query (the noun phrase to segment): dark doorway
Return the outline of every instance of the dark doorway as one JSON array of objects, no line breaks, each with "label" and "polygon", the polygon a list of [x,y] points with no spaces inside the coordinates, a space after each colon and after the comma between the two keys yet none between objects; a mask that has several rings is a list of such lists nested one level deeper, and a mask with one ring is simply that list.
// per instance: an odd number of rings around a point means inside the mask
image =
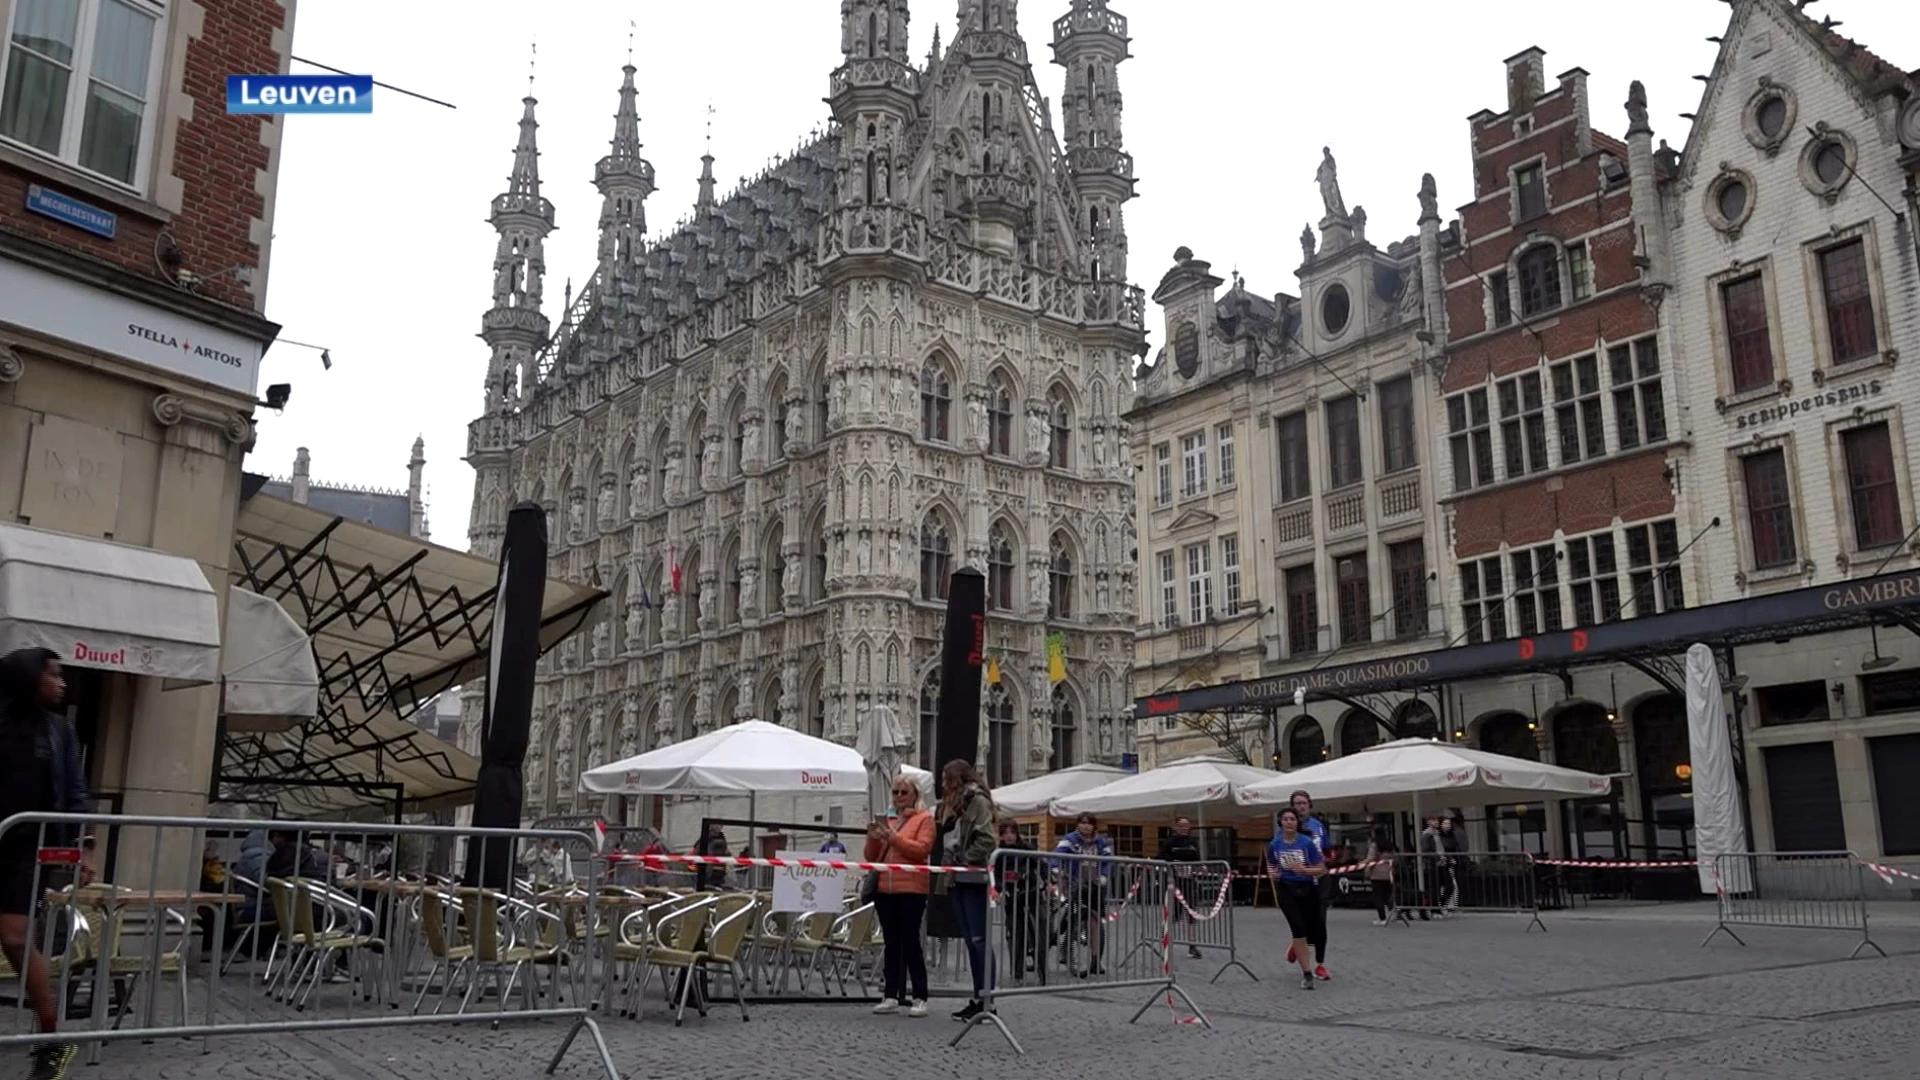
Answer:
[{"label": "dark doorway", "polygon": [[1641,797],[1641,818],[1646,824],[1646,858],[1656,860],[1693,858],[1694,813],[1691,792],[1690,745],[1684,699],[1670,692],[1645,700],[1634,709],[1633,717],[1636,764]]},{"label": "dark doorway", "polygon": [[1841,851],[1847,848],[1835,759],[1832,742],[1812,742],[1763,748],[1763,759],[1767,778],[1769,807],[1773,830],[1773,849],[1777,851]]}]

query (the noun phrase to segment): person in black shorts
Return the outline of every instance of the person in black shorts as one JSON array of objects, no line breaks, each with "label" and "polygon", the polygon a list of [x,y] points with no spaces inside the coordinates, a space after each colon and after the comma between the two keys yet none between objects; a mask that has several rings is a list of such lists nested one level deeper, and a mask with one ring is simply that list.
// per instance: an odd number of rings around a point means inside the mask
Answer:
[{"label": "person in black shorts", "polygon": [[1313,990],[1316,980],[1310,942],[1324,939],[1326,914],[1317,886],[1325,871],[1325,858],[1319,841],[1301,829],[1299,815],[1291,808],[1280,810],[1277,831],[1269,845],[1267,862],[1280,907],[1288,924],[1292,945],[1288,954],[1298,965],[1302,974],[1302,989]]},{"label": "person in black shorts", "polygon": [[[77,736],[67,719],[48,711],[62,702],[66,686],[55,654],[47,649],[27,648],[0,657],[0,822],[21,813],[85,813],[87,796]],[[42,841],[48,846],[71,847],[77,844],[77,829],[29,823],[0,831],[0,948],[16,971],[25,972],[25,994],[35,1014],[38,1032],[50,1034],[57,1030],[56,1008],[45,958],[29,947],[29,922],[41,905],[35,892],[44,887],[37,863]],[[77,1043],[48,1041],[33,1047],[30,1080],[64,1080],[78,1051]],[[91,883],[91,867],[83,856],[78,868],[81,885]]]}]

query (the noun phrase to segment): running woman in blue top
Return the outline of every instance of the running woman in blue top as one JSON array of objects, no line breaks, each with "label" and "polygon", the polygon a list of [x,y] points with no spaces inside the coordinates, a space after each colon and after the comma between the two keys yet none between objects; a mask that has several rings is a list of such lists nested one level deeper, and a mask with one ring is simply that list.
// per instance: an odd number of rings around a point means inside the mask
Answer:
[{"label": "running woman in blue top", "polygon": [[1274,883],[1279,904],[1288,924],[1292,940],[1289,956],[1296,959],[1301,971],[1303,989],[1314,990],[1315,980],[1308,941],[1315,938],[1324,939],[1325,911],[1320,902],[1317,880],[1325,874],[1325,858],[1318,841],[1301,830],[1300,817],[1292,808],[1280,810],[1277,832],[1267,850],[1267,866]]},{"label": "running woman in blue top", "polygon": [[[1311,798],[1305,790],[1292,792],[1289,802],[1299,819],[1301,833],[1310,837],[1318,846],[1324,859],[1332,855],[1333,847],[1324,823],[1313,815]],[[1314,973],[1318,979],[1326,980],[1331,978],[1324,964],[1326,949],[1326,910],[1331,907],[1332,893],[1324,881],[1317,884],[1322,913],[1318,937],[1308,941],[1313,950]],[[1290,963],[1297,959],[1291,949],[1286,960]]]}]

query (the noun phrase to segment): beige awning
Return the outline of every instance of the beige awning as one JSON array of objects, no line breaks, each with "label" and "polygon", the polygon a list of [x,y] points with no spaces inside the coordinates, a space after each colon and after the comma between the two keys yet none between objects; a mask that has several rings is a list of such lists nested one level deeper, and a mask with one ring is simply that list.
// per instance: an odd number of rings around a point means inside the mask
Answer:
[{"label": "beige awning", "polygon": [[285,730],[318,715],[320,690],[311,639],[279,603],[250,590],[235,585],[228,591],[225,644],[222,657],[223,693],[222,711],[229,732]]},{"label": "beige awning", "polygon": [[[282,812],[309,819],[392,808],[396,800],[412,811],[470,802],[478,761],[412,721],[441,693],[485,674],[498,569],[494,561],[384,530],[258,492],[243,502],[237,519],[233,583],[277,602],[312,640],[321,687],[316,717],[285,733],[230,733],[220,767],[224,785],[246,797],[274,799]],[[588,623],[605,592],[582,585],[550,580],[545,590],[541,643],[543,651]]]},{"label": "beige awning", "polygon": [[200,564],[191,559],[105,540],[10,524],[0,524],[0,654],[24,647],[44,647],[56,653],[62,664],[164,678],[184,684],[207,684],[219,678],[221,642],[218,601]]}]

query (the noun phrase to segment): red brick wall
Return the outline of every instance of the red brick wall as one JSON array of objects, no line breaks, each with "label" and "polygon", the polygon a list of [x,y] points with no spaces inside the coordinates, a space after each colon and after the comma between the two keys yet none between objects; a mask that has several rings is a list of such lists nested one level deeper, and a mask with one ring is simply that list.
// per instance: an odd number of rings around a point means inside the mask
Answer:
[{"label": "red brick wall", "polygon": [[[272,34],[286,22],[287,10],[276,0],[203,0],[204,31],[186,45],[184,72],[163,71],[163,78],[179,79],[194,103],[192,117],[177,124],[172,165],[157,160],[149,171],[148,192],[158,190],[160,174],[170,172],[184,183],[182,208],[165,228],[184,258],[181,267],[197,275],[214,275],[237,265],[259,268],[261,252],[251,239],[252,221],[265,213],[264,198],[254,190],[256,171],[268,168],[270,154],[259,138],[264,116],[229,116],[225,110],[225,77],[229,74],[277,72],[283,60],[272,48]],[[115,204],[106,203],[79,186],[61,182],[67,170],[51,163],[45,171],[29,172],[0,162],[0,225],[98,258],[145,277],[162,277],[155,261],[155,239],[162,222]],[[115,240],[106,240],[23,210],[26,187],[35,182],[118,215]],[[253,294],[230,273],[201,286],[200,294],[248,309],[258,309]],[[173,121],[162,112],[172,93],[163,89],[155,100],[153,146],[157,155],[165,126]]]},{"label": "red brick wall", "polygon": [[1545,542],[1558,530],[1571,537],[1605,528],[1617,517],[1627,524],[1674,514],[1676,497],[1664,476],[1665,454],[1656,451],[1606,459],[1592,467],[1482,493],[1465,495],[1455,504],[1454,557],[1462,561],[1497,550],[1503,541],[1514,548]]}]

